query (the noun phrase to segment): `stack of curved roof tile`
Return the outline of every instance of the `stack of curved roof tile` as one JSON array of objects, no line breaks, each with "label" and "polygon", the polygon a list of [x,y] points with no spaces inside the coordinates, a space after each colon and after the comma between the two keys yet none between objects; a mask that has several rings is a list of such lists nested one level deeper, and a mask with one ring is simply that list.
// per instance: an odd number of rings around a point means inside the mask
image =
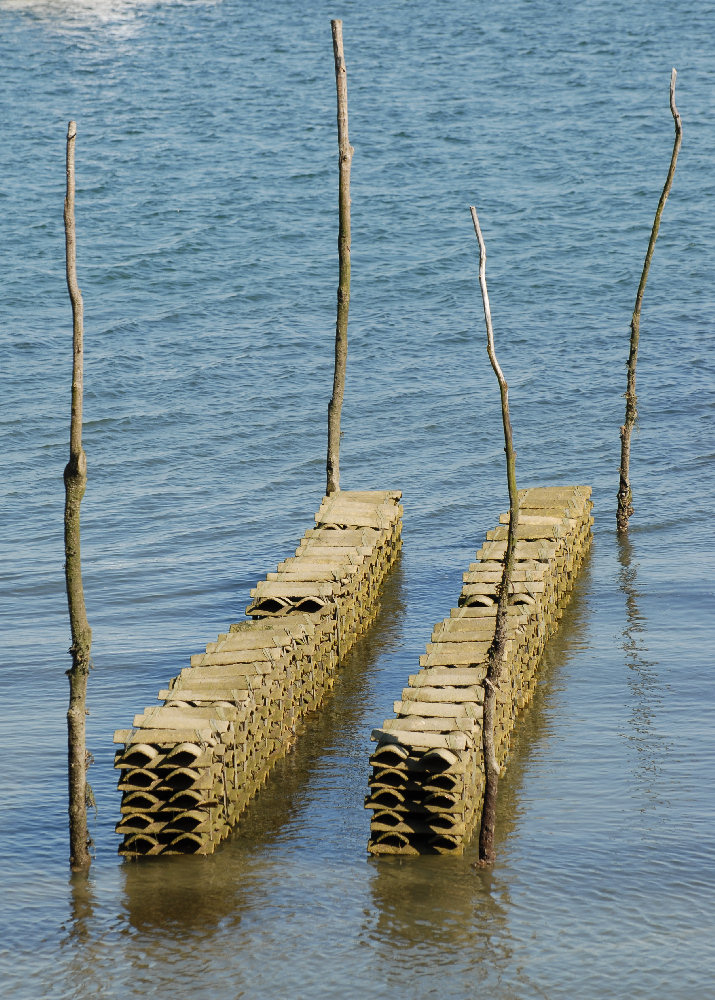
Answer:
[{"label": "stack of curved roof tile", "polygon": [[350,491],[325,497],[315,518],[316,527],[307,531],[295,553],[253,589],[246,620],[234,625],[181,670],[158,695],[161,703],[135,716],[133,729],[116,731],[114,740],[124,746],[116,754],[115,766],[120,769],[121,814],[116,831],[124,836],[118,852],[127,856],[185,853],[208,854],[234,828],[242,811],[266,779],[274,763],[290,749],[301,717],[318,706],[335,679],[335,672],[341,660],[377,614],[379,589],[401,546],[401,494],[397,491]]},{"label": "stack of curved roof tile", "polygon": [[[378,747],[371,756],[372,773],[366,808],[373,810],[368,851],[377,854],[443,853],[462,850],[480,818],[483,797],[482,710],[488,651],[494,634],[498,585],[501,579],[509,516],[504,514],[465,574],[457,609],[435,627],[418,672],[412,676],[394,707],[395,715],[372,733]],[[536,669],[547,638],[554,631],[591,538],[590,487],[531,488],[520,492],[520,512],[509,610],[506,675],[498,692],[495,734],[497,757],[503,764],[517,713],[529,700],[534,690]]]}]

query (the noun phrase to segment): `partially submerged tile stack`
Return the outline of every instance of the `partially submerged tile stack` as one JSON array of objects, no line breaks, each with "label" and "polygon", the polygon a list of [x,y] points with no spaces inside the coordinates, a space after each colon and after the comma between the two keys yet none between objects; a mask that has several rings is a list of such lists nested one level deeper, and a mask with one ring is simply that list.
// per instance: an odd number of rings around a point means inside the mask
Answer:
[{"label": "partially submerged tile stack", "polygon": [[209,854],[235,826],[244,807],[266,779],[274,763],[290,749],[300,718],[319,705],[325,692],[334,685],[336,667],[377,614],[379,589],[401,546],[400,491],[342,491],[324,499],[315,517],[316,527],[306,532],[294,556],[282,563],[252,590],[246,618],[210,644],[158,694],[161,705],[150,707],[134,718],[134,729],[116,731],[113,741],[124,745],[116,754],[115,766],[120,769],[121,814],[116,831],[124,836],[118,853],[128,856],[187,853]]},{"label": "partially submerged tile stack", "polygon": [[[378,745],[371,757],[372,772],[366,806],[373,811],[368,850],[375,854],[417,854],[461,851],[480,820],[484,780],[481,722],[488,649],[494,634],[498,583],[501,579],[509,515],[501,515],[499,527],[487,533],[487,540],[466,574],[458,605],[448,618],[436,625],[419,668],[394,706],[395,716],[371,734]],[[520,492],[520,511],[510,603],[507,676],[498,694],[495,746],[500,764],[504,763],[516,714],[530,699],[536,683],[536,668],[548,636],[554,631],[591,538],[590,487],[531,488]]]}]

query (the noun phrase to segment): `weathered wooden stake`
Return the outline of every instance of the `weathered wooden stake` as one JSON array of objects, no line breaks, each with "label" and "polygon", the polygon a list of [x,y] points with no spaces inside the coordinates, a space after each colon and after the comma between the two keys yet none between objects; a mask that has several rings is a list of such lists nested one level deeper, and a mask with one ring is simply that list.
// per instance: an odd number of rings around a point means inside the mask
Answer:
[{"label": "weathered wooden stake", "polygon": [[83,303],[77,281],[74,200],[75,187],[74,166],[74,150],[77,127],[73,120],[68,125],[66,156],[67,185],[64,212],[67,284],[73,312],[73,364],[69,461],[64,471],[65,495],[64,531],[65,549],[65,573],[72,642],[71,648],[72,666],[68,671],[70,694],[67,716],[68,730],[68,762],[70,865],[73,871],[88,870],[91,864],[90,843],[87,822],[87,796],[89,791],[86,779],[88,757],[86,749],[86,690],[90,664],[91,630],[87,620],[81,573],[80,540],[80,504],[85,492],[87,477],[86,455],[82,447],[83,361]]},{"label": "weathered wooden stake", "polygon": [[682,123],[675,104],[675,85],[677,73],[673,67],[670,84],[670,109],[674,120],[675,130],[674,145],[667,177],[657,208],[638,289],[630,329],[630,347],[627,365],[627,381],[625,421],[620,428],[621,456],[617,511],[617,528],[619,532],[627,531],[629,519],[634,512],[629,475],[631,435],[637,417],[636,370],[639,336],[641,307],[650,265],[654,250],[664,206],[671,189],[678,155],[682,139]]},{"label": "weathered wooden stake", "polygon": [[516,453],[514,449],[508,399],[508,386],[495,354],[493,332],[485,272],[486,250],[475,206],[470,209],[479,247],[479,277],[487,334],[487,352],[500,387],[510,511],[505,557],[498,597],[495,631],[488,655],[482,724],[485,785],[479,842],[479,861],[482,866],[492,863],[495,857],[493,846],[498,785],[500,767],[496,757],[494,733],[497,691],[503,678],[503,671],[506,660],[507,619],[519,508],[515,466]]},{"label": "weathered wooden stake", "polygon": [[340,489],[339,460],[341,412],[344,392],[348,342],[347,337],[350,290],[350,170],[353,151],[348,138],[347,78],[343,47],[341,20],[331,20],[333,42],[337,93],[337,114],[339,157],[339,232],[338,239],[339,261],[339,284],[337,294],[337,312],[335,346],[335,362],[333,392],[328,408],[327,480],[326,493],[330,494]]}]

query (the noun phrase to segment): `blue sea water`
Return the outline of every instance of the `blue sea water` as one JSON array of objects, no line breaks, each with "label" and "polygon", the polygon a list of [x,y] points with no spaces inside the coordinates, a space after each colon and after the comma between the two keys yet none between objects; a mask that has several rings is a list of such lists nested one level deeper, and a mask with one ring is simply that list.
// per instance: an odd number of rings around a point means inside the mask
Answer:
[{"label": "blue sea water", "polygon": [[[3,362],[0,612],[4,712],[0,713],[0,993],[13,1000],[135,997],[290,998],[687,998],[715,996],[715,823],[713,719],[713,210],[715,6],[705,0],[592,0],[569,6],[543,0],[315,3],[181,0],[0,0],[0,238],[3,249],[0,349]],[[404,491],[404,550],[375,627],[346,665],[335,691],[249,810],[236,835],[213,856],[127,865],[116,855],[118,809],[112,738],[203,645],[243,615],[251,587],[294,548],[323,496],[337,277],[337,148],[330,17],[343,18],[353,147],[350,349],[341,456],[342,486]],[[498,391],[486,354],[470,204],[476,204],[488,248],[487,275],[499,359],[509,381],[519,484],[589,483],[595,492],[594,546],[560,630],[548,649],[535,701],[521,720],[501,792],[497,863],[491,872],[474,869],[475,848],[458,858],[368,859],[365,797],[371,729],[389,714],[435,623],[456,603],[463,571],[507,502]],[[82,507],[84,585],[93,640],[89,727],[95,859],[88,881],[70,878],[67,861],[65,723],[69,635],[62,563],[63,470],[68,454],[71,318],[64,274],[65,137],[68,119],[76,119],[78,268],[85,309],[85,423],[90,482]],[[629,325],[644,254],[674,140],[667,90],[673,65],[685,136],[644,299],[638,379],[639,419],[631,466],[636,511],[626,544],[615,536],[615,502]]]}]

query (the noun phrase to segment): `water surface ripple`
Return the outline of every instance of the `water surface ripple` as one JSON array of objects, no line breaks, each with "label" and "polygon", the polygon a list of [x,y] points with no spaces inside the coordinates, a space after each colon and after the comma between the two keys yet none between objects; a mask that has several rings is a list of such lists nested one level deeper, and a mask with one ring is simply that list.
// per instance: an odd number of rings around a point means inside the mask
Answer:
[{"label": "water surface ripple", "polygon": [[[567,9],[544,0],[311,4],[192,0],[0,0],[1,111],[0,234],[5,251],[0,342],[4,364],[0,509],[5,541],[0,573],[4,695],[0,827],[0,980],[6,998],[375,998],[467,997],[661,1000],[710,996],[715,972],[712,613],[713,405],[712,288],[714,116],[711,47],[715,9],[701,0],[593,0]],[[344,18],[352,144],[353,281],[341,475],[345,487],[404,490],[404,555],[389,582],[379,622],[347,663],[334,693],[258,797],[235,835],[212,857],[125,865],[116,856],[118,807],[111,739],[206,642],[243,615],[250,587],[295,547],[322,495],[336,287],[337,146],[330,17]],[[560,631],[548,651],[536,699],[520,723],[501,795],[497,866],[476,871],[474,847],[461,858],[367,859],[365,798],[370,729],[390,712],[435,623],[456,602],[463,569],[507,502],[497,387],[486,357],[469,203],[477,204],[488,248],[488,279],[499,358],[508,377],[521,484],[587,482],[597,503],[594,547]],[[68,119],[77,119],[78,268],[85,303],[88,490],[82,507],[84,580],[94,641],[89,693],[96,857],[88,882],[69,878],[66,859],[65,724],[69,635],[62,567],[62,471],[67,457],[71,320],[64,276],[64,144]],[[627,544],[616,542],[614,512],[628,326],[650,227],[673,145],[667,81],[675,64],[685,139],[645,294],[638,382],[640,421],[632,449],[636,512]]]}]

